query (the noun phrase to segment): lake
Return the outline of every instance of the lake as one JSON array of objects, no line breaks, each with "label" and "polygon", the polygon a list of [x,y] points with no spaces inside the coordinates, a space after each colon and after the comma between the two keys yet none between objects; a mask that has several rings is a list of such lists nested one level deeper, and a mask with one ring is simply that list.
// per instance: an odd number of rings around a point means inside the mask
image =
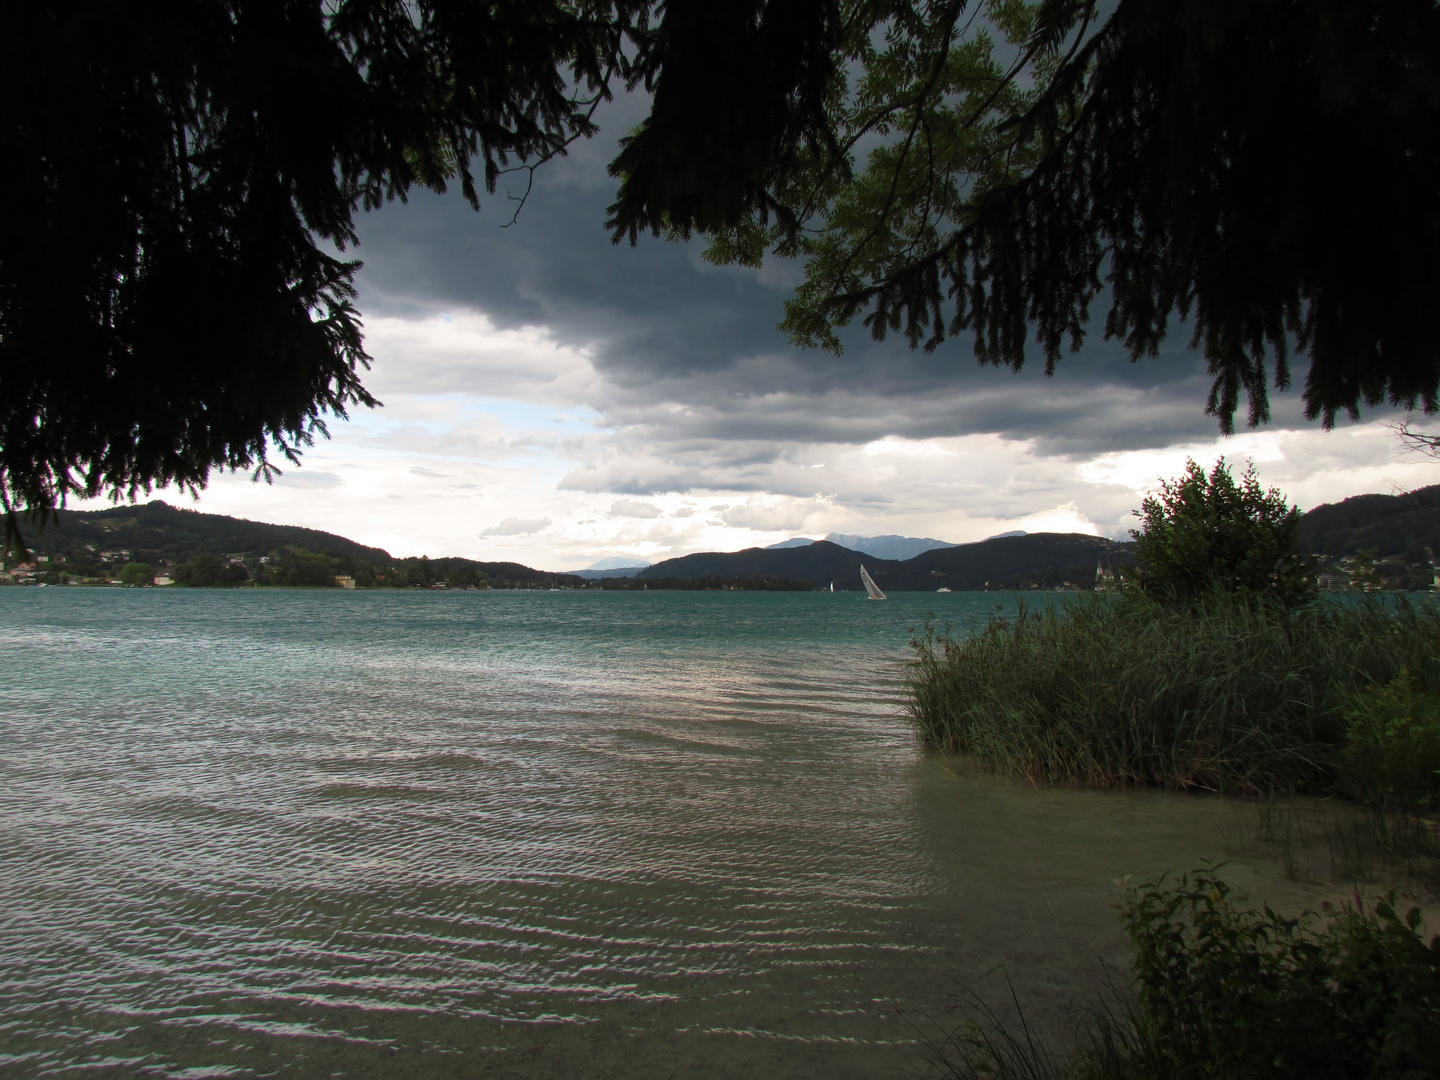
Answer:
[{"label": "lake", "polygon": [[868,1077],[925,1071],[925,1039],[945,1029],[962,987],[1002,1001],[1007,978],[1042,1027],[1092,1003],[1106,962],[1126,964],[1115,879],[1197,867],[1203,858],[1233,858],[1230,879],[1292,910],[1314,895],[1246,842],[1248,808],[1213,797],[1035,788],[972,774],[916,746],[902,703],[908,636],[928,612],[963,625],[1009,599],[995,594],[897,594],[879,603],[854,593],[212,591],[0,588],[0,1067],[24,1074],[213,1077],[270,1075]]}]

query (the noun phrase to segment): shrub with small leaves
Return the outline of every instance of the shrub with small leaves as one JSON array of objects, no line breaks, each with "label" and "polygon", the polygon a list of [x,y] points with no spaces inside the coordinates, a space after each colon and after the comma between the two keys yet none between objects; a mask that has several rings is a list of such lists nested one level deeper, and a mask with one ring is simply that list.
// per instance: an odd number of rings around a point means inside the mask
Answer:
[{"label": "shrub with small leaves", "polygon": [[1136,541],[1135,555],[1142,568],[1140,584],[1147,592],[1186,604],[1215,589],[1266,598],[1288,607],[1301,606],[1315,597],[1308,559],[1298,550],[1300,514],[1277,489],[1262,490],[1252,464],[1238,484],[1222,457],[1207,475],[1195,461],[1188,461],[1185,473],[1174,481],[1163,481],[1159,495],[1147,497],[1142,504],[1143,529],[1131,532]]},{"label": "shrub with small leaves", "polygon": [[1136,950],[1134,969],[1139,1004],[1131,1016],[1131,1031],[1119,1040],[1133,1068],[1125,1075],[1224,1080],[1272,1078],[1433,1077],[1440,1074],[1440,939],[1422,940],[1418,907],[1399,914],[1393,893],[1366,907],[1357,892],[1354,905],[1328,909],[1322,917],[1285,918],[1267,908],[1247,911],[1235,905],[1230,888],[1211,871],[1202,871],[1168,884],[1163,880],[1131,890],[1123,915]]},{"label": "shrub with small leaves", "polygon": [[1420,811],[1440,809],[1440,696],[1424,690],[1408,668],[1384,686],[1373,686],[1356,697],[1355,707],[1346,714],[1347,738],[1342,757],[1342,781],[1347,793],[1370,803]]},{"label": "shrub with small leaves", "polygon": [[940,1072],[958,1080],[1383,1080],[1426,1080],[1440,1075],[1440,938],[1422,939],[1420,909],[1399,912],[1393,893],[1366,905],[1357,892],[1353,903],[1297,918],[1243,908],[1213,867],[1188,875],[1129,888],[1122,918],[1136,951],[1132,984],[1081,1022],[1077,1047],[1068,1055],[1058,1055],[1023,1022],[1006,1024],[978,998],[969,1002],[973,1019],[927,1048]]}]

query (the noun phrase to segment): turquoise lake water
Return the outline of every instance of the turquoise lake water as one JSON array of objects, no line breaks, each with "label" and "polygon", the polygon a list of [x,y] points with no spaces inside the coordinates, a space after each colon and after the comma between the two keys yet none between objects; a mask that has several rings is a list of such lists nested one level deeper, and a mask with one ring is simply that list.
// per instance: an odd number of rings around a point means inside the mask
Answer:
[{"label": "turquoise lake water", "polygon": [[[961,985],[1005,992],[1008,977],[1040,1023],[1092,1003],[1103,960],[1124,965],[1114,882],[1233,855],[1239,811],[1217,798],[1039,789],[968,774],[916,745],[902,708],[908,634],[929,612],[962,625],[993,610],[996,594],[897,594],[882,604],[852,593],[182,591],[4,588],[0,603],[0,1067],[20,1075],[227,1076],[886,1076],[925,1071],[925,1039],[944,1030]],[[1249,858],[1232,876],[1280,903],[1304,899],[1271,865]]]}]

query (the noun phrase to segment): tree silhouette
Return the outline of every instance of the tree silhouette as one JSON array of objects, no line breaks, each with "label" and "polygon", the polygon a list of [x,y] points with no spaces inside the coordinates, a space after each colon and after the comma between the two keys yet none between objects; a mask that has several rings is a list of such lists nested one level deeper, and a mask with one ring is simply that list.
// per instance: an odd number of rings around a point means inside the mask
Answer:
[{"label": "tree silhouette", "polygon": [[324,415],[376,404],[359,379],[367,364],[352,283],[360,264],[339,254],[355,242],[354,215],[421,185],[440,192],[455,178],[472,205],[508,165],[546,158],[595,129],[590,115],[624,61],[622,44],[645,31],[644,4],[558,0],[347,0],[43,1],[7,6],[0,20],[0,239],[0,493],[10,541],[18,538],[15,510],[49,511],[67,496],[129,495],[161,483],[196,489],[216,467],[268,469],[271,447],[290,459],[324,427]]},{"label": "tree silhouette", "polygon": [[1174,317],[1188,319],[1215,381],[1206,407],[1229,432],[1243,396],[1252,426],[1269,418],[1268,390],[1291,385],[1290,355],[1306,356],[1305,412],[1324,423],[1386,401],[1434,412],[1440,380],[1440,7],[1432,0],[1120,0],[1098,28],[1094,0],[1046,0],[1036,5],[935,1],[847,5],[836,47],[845,58],[823,103],[833,134],[774,164],[765,189],[721,226],[649,171],[643,137],[634,143],[612,223],[619,237],[640,228],[712,234],[711,259],[757,265],[767,251],[806,259],[806,277],[782,324],[799,343],[840,350],[836,328],[860,317],[876,339],[902,332],[913,346],[933,350],[960,334],[972,334],[978,361],[1019,369],[1033,338],[1049,370],[1085,336],[1094,301],[1108,301],[1103,333],[1123,341],[1133,359],[1156,355]]},{"label": "tree silhouette", "polygon": [[1251,424],[1268,418],[1268,386],[1289,386],[1291,353],[1307,356],[1306,411],[1323,422],[1387,400],[1435,411],[1440,368],[1440,11],[1434,0],[1118,0],[1102,26],[1092,0],[670,0],[658,9],[637,0],[35,0],[0,17],[0,497],[8,543],[19,539],[16,511],[45,514],[69,496],[128,496],[170,482],[194,491],[216,467],[269,472],[271,450],[293,461],[330,416],[376,403],[360,381],[367,360],[354,301],[354,215],[422,186],[441,192],[454,180],[473,205],[506,168],[532,167],[594,131],[593,109],[620,86],[653,92],[652,111],[613,164],[621,185],[608,222],[618,240],[644,231],[710,235],[712,259],[757,263],[768,250],[807,258],[807,273],[783,324],[800,342],[839,348],[835,328],[861,316],[876,338],[896,331],[928,350],[970,333],[980,362],[1021,367],[1033,336],[1049,369],[1082,340],[1095,300],[1109,297],[1104,327],[1137,357],[1156,354],[1174,316],[1189,319],[1216,381],[1207,407],[1229,431],[1243,395]]}]

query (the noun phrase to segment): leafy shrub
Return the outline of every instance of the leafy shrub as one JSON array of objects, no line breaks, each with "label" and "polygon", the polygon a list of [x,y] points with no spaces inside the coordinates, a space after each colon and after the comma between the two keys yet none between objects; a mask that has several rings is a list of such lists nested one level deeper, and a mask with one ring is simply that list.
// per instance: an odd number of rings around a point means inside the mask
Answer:
[{"label": "leafy shrub", "polygon": [[1265,597],[1294,608],[1310,601],[1316,595],[1308,560],[1298,549],[1301,515],[1276,489],[1262,492],[1252,464],[1238,485],[1222,457],[1208,475],[1191,459],[1180,479],[1163,482],[1160,495],[1146,498],[1141,506],[1144,528],[1132,533],[1136,541],[1135,555],[1143,570],[1138,584],[1147,591],[1171,600],[1189,603],[1216,589]]},{"label": "leafy shrub", "polygon": [[1235,907],[1229,887],[1209,870],[1168,883],[1163,881],[1131,889],[1122,916],[1136,950],[1131,988],[1121,991],[1120,1003],[1091,1012],[1069,1060],[1051,1055],[1021,1024],[1019,1036],[998,1026],[993,1015],[937,1048],[936,1060],[951,1076],[1062,1080],[1324,1080],[1368,1077],[1413,1080],[1440,1075],[1440,939],[1422,940],[1420,909],[1397,913],[1393,894],[1368,907],[1360,902],[1299,919]]},{"label": "leafy shrub", "polygon": [[1355,706],[1347,714],[1346,745],[1341,759],[1342,781],[1348,793],[1372,804],[1397,806],[1404,809],[1429,810],[1440,808],[1440,697],[1424,691],[1407,668],[1399,676],[1383,686],[1373,686],[1355,697]]},{"label": "leafy shrub", "polygon": [[1119,1058],[1132,1064],[1122,1075],[1178,1078],[1393,1077],[1440,1075],[1440,938],[1425,944],[1418,933],[1422,914],[1414,907],[1401,918],[1390,895],[1365,911],[1357,893],[1356,906],[1330,910],[1322,920],[1285,918],[1270,911],[1239,910],[1231,901],[1229,887],[1211,872],[1201,872],[1167,887],[1162,882],[1132,890],[1123,915],[1136,952],[1134,967],[1137,1001],[1128,1031],[1115,1031],[1091,1061],[1098,1075],[1114,1074],[1103,1062]]},{"label": "leafy shrub", "polygon": [[233,562],[227,564],[221,572],[219,580],[225,584],[238,585],[250,580],[250,574],[247,568],[242,564]]},{"label": "leafy shrub", "polygon": [[129,585],[148,585],[152,583],[155,573],[152,565],[138,562],[130,562],[125,565],[120,572],[119,579],[122,584]]},{"label": "leafy shrub", "polygon": [[220,583],[226,564],[217,553],[203,551],[196,554],[192,559],[177,566],[174,576],[175,582],[190,587],[208,587]]},{"label": "leafy shrub", "polygon": [[336,587],[335,576],[344,571],[342,562],[334,558],[291,545],[281,553],[275,567],[276,576],[279,583],[290,586]]}]

